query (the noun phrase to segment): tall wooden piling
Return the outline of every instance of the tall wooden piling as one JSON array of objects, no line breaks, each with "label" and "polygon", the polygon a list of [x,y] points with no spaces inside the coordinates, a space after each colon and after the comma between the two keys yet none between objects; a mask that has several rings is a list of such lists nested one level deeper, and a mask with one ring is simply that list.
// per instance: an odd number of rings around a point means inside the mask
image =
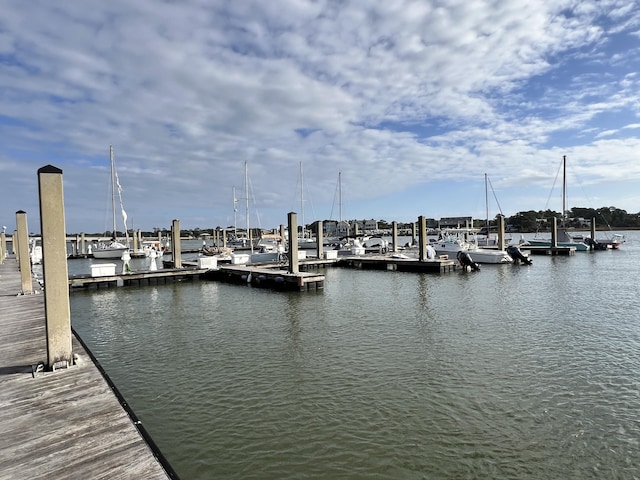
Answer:
[{"label": "tall wooden piling", "polygon": [[172,257],[174,268],[182,268],[181,251],[180,226],[180,220],[174,219],[172,223],[171,235]]},{"label": "tall wooden piling", "polygon": [[417,234],[416,230],[417,230],[416,222],[413,222],[412,225],[412,239],[411,244],[413,247],[416,243],[416,238]]},{"label": "tall wooden piling", "polygon": [[6,244],[6,233],[3,231],[0,235],[0,264],[4,263],[4,261],[7,255]]},{"label": "tall wooden piling", "polygon": [[590,230],[591,238],[595,243],[596,235],[596,219],[594,216],[591,220],[590,225]]},{"label": "tall wooden piling", "polygon": [[323,240],[323,221],[316,221],[316,258],[320,259],[324,259]]},{"label": "tall wooden piling", "polygon": [[297,214],[294,212],[288,212],[288,226],[289,236],[288,240],[289,260],[289,268],[288,272],[294,274],[299,273],[298,245],[297,230]]},{"label": "tall wooden piling", "polygon": [[427,240],[426,217],[422,216],[419,216],[418,221],[418,232],[419,254],[419,261],[426,261],[427,257],[426,252]]},{"label": "tall wooden piling", "polygon": [[80,242],[81,248],[80,252],[82,256],[86,255],[86,240],[85,233],[81,233],[81,238]]},{"label": "tall wooden piling", "polygon": [[133,250],[134,252],[138,251],[139,247],[138,240],[138,235],[139,231],[135,232],[133,232]]},{"label": "tall wooden piling", "polygon": [[43,276],[46,287],[45,292],[45,306],[47,349],[47,364],[49,369],[53,369],[60,365],[69,365],[73,364],[72,351],[72,337],[70,315],[66,243],[66,234],[63,191],[62,170],[51,165],[38,169],[40,213],[43,259]]},{"label": "tall wooden piling", "polygon": [[[499,250],[505,250],[505,220],[503,215],[498,215],[497,222],[497,245]],[[489,230],[487,233],[487,238],[489,238]]]},{"label": "tall wooden piling", "polygon": [[392,221],[392,233],[393,253],[397,253],[398,251],[398,225],[397,221]]},{"label": "tall wooden piling", "polygon": [[551,248],[555,249],[556,248],[558,247],[557,238],[557,219],[555,216],[552,218],[551,239]]},{"label": "tall wooden piling", "polygon": [[12,234],[12,252],[14,255],[16,259],[16,261],[19,261],[18,242],[18,234],[17,230],[14,230]]},{"label": "tall wooden piling", "polygon": [[29,294],[33,293],[30,256],[29,249],[29,236],[27,224],[27,215],[25,211],[20,210],[16,212],[16,223],[18,235],[17,242],[19,257],[19,267],[21,278],[21,294]]}]

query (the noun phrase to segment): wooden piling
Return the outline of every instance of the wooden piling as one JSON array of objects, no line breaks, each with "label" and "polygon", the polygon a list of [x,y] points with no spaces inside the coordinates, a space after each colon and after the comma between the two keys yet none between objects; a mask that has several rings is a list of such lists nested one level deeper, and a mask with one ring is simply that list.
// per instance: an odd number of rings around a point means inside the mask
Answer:
[{"label": "wooden piling", "polygon": [[0,234],[0,264],[4,263],[4,261],[7,255],[6,239],[6,235],[4,231]]},{"label": "wooden piling", "polygon": [[73,362],[72,353],[72,340],[68,284],[68,274],[66,244],[66,235],[62,175],[62,170],[51,165],[38,169],[40,213],[43,259],[43,276],[46,287],[45,294],[45,306],[47,349],[47,369],[53,369],[58,365],[70,366]]},{"label": "wooden piling", "polygon": [[[498,222],[497,233],[497,246],[499,250],[505,250],[505,220],[503,215],[498,215],[497,224]],[[487,233],[487,238],[489,238],[489,230]]]},{"label": "wooden piling", "polygon": [[422,261],[426,261],[427,259],[426,251],[427,241],[426,218],[423,216],[419,216],[418,221],[418,226],[419,260]]},{"label": "wooden piling", "polygon": [[180,227],[180,223],[178,219],[174,219],[172,223],[171,236],[172,256],[173,264],[174,268],[182,268],[181,250]]},{"label": "wooden piling", "polygon": [[17,244],[19,255],[19,268],[21,276],[21,294],[29,294],[33,293],[32,285],[31,266],[29,250],[29,237],[26,212],[20,210],[16,212],[16,223],[18,235]]},{"label": "wooden piling", "polygon": [[316,258],[320,259],[324,259],[323,240],[323,221],[316,221]]},{"label": "wooden piling", "polygon": [[558,247],[557,240],[557,218],[553,216],[552,220],[551,237],[551,245],[550,245],[552,249],[556,249]]},{"label": "wooden piling", "polygon": [[297,230],[297,214],[294,212],[288,212],[288,226],[289,236],[288,240],[289,258],[289,267],[288,272],[294,274],[299,273],[298,245]]},{"label": "wooden piling", "polygon": [[397,253],[398,251],[398,225],[397,221],[392,221],[392,242],[393,246],[392,249],[393,253]]}]

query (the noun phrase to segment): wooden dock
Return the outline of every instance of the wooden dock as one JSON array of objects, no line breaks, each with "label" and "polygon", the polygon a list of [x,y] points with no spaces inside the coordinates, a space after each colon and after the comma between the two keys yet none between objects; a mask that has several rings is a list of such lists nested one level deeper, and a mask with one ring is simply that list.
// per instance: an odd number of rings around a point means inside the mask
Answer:
[{"label": "wooden dock", "polygon": [[437,258],[437,259],[421,261],[416,258],[396,258],[386,255],[374,256],[348,257],[340,259],[338,263],[341,266],[358,269],[369,269],[410,272],[439,273],[449,272],[456,269],[456,261],[449,259]]},{"label": "wooden dock", "polygon": [[285,270],[263,266],[237,265],[224,265],[215,270],[211,270],[205,273],[205,278],[239,284],[247,284],[255,287],[266,288],[271,288],[277,290],[298,291],[319,290],[324,288],[325,276],[320,274],[305,272],[289,273]]},{"label": "wooden dock", "polygon": [[558,246],[554,247],[546,246],[535,246],[523,244],[524,245],[519,245],[519,249],[528,251],[532,255],[553,255],[551,256],[563,255],[567,256],[574,255],[576,251],[576,246]]},{"label": "wooden dock", "polygon": [[22,288],[16,260],[8,257],[0,267],[0,432],[0,479],[22,480],[47,479],[164,479],[177,477],[117,390],[101,372],[101,367],[95,363],[76,335],[73,335],[74,366],[53,371],[43,371],[39,366],[47,359],[43,294],[17,295]]},{"label": "wooden dock", "polygon": [[69,284],[71,291],[81,288],[88,289],[98,289],[128,286],[158,285],[176,282],[197,280],[203,276],[207,269],[200,269],[195,267],[175,269],[173,268],[153,271],[144,271],[113,275],[101,276],[93,277],[87,274],[75,275],[69,277]]}]

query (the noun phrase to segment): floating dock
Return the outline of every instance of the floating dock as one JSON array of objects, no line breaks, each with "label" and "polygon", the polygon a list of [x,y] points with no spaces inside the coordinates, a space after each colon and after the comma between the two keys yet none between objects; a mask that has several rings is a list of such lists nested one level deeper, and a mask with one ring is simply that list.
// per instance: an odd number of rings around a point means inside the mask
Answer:
[{"label": "floating dock", "polygon": [[[75,334],[71,337],[75,365],[46,372],[41,366],[47,357],[44,303],[44,294],[17,295],[21,290],[21,278],[15,258],[9,257],[0,266],[0,431],[0,478],[19,480],[45,479],[49,480],[102,478],[135,479],[157,479],[178,478],[127,405]],[[40,287],[34,282],[34,292]]]},{"label": "floating dock", "polygon": [[440,273],[449,272],[455,269],[456,261],[446,258],[440,258],[422,261],[416,258],[396,258],[392,256],[363,256],[361,257],[348,257],[340,259],[337,263],[341,266],[358,269],[371,269],[408,272],[429,273]]},{"label": "floating dock", "polygon": [[554,247],[546,246],[535,246],[523,244],[518,246],[522,250],[526,250],[532,255],[550,255],[554,256],[561,255],[574,255],[576,251],[576,247],[572,246],[558,246]]},{"label": "floating dock", "polygon": [[129,286],[161,285],[169,283],[204,279],[278,290],[299,291],[320,290],[324,288],[325,276],[316,272],[319,268],[337,267],[425,273],[443,273],[455,270],[456,261],[443,257],[421,261],[416,258],[398,258],[388,254],[386,255],[373,255],[341,257],[337,259],[320,259],[310,258],[299,262],[299,270],[296,274],[288,272],[283,264],[270,263],[249,265],[245,264],[238,265],[226,264],[218,265],[216,269],[199,268],[197,262],[183,261],[183,268],[164,268],[160,270],[94,276],[87,274],[69,276],[69,287],[71,291],[82,289],[99,289]]},{"label": "floating dock", "polygon": [[176,282],[199,280],[207,271],[207,269],[191,268],[186,268],[176,269],[172,268],[153,271],[143,271],[112,275],[92,276],[87,274],[75,275],[69,277],[69,286],[72,291],[79,288],[90,289],[100,289],[127,286],[159,285]]},{"label": "floating dock", "polygon": [[291,291],[319,290],[324,288],[325,276],[319,274],[306,272],[290,273],[284,270],[262,266],[236,265],[221,266],[216,270],[211,270],[207,271],[204,277],[209,279],[239,284],[246,284],[257,287]]}]

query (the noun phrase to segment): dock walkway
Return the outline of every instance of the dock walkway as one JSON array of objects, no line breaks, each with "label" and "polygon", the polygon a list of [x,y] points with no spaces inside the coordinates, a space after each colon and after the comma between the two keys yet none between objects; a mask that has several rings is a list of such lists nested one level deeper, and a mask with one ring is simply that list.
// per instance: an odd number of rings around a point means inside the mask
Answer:
[{"label": "dock walkway", "polygon": [[134,424],[135,415],[120,404],[118,391],[108,382],[76,336],[73,336],[73,350],[77,365],[54,371],[38,371],[37,366],[47,358],[43,293],[28,295],[17,295],[22,287],[16,259],[8,258],[0,267],[0,432],[0,480],[67,479],[162,479],[178,478],[159,452],[155,455],[143,426]]}]

